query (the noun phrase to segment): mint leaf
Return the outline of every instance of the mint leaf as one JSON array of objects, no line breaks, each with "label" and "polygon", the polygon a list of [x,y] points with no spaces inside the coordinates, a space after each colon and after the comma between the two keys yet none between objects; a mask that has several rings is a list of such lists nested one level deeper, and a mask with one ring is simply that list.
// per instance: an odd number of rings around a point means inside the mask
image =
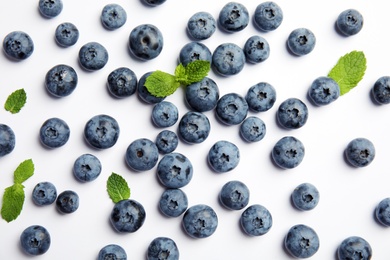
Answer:
[{"label": "mint leaf", "polygon": [[207,76],[209,71],[210,71],[210,63],[209,61],[201,60],[195,60],[197,61],[191,62],[185,67],[185,72],[186,78],[185,76],[186,81],[180,81],[181,84],[186,86],[200,81],[205,77]]},{"label": "mint leaf", "polygon": [[144,85],[149,92],[151,94],[156,97],[165,97],[172,94],[180,87],[180,83],[176,81],[176,77],[173,75],[157,70],[152,73],[147,77]]},{"label": "mint leaf", "polygon": [[22,210],[24,202],[25,197],[24,188],[22,184],[16,183],[15,184],[5,189],[3,197],[3,201],[1,210],[1,214],[2,218],[8,222],[10,222],[16,219],[20,214]]},{"label": "mint leaf", "polygon": [[32,159],[28,159],[19,164],[19,165],[15,171],[14,174],[14,183],[16,183],[21,184],[29,178],[34,174],[34,165]]},{"label": "mint leaf", "polygon": [[131,198],[130,197],[130,189],[125,179],[121,176],[115,173],[112,173],[109,177],[107,181],[107,191],[109,195],[109,196],[114,203],[116,203],[122,200]]},{"label": "mint leaf", "polygon": [[13,114],[18,113],[25,104],[27,100],[27,96],[25,90],[23,89],[18,89],[9,95],[5,103],[4,107],[5,109]]},{"label": "mint leaf", "polygon": [[334,80],[339,84],[340,90],[340,96],[345,94],[355,87],[356,87],[363,77],[365,73],[366,67],[366,59],[364,53],[361,51],[353,51],[341,57],[336,64],[329,73],[328,76]]}]

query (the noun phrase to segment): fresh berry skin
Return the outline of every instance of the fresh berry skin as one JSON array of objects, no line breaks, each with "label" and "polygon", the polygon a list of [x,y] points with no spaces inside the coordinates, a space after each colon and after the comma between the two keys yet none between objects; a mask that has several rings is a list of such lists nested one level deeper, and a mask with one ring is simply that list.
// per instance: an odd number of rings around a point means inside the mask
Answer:
[{"label": "fresh berry skin", "polygon": [[222,29],[223,29],[228,32],[237,32],[242,30],[246,28],[249,23],[249,14],[247,9],[243,4],[236,2],[230,2],[225,5],[224,5],[220,11],[218,21]]},{"label": "fresh berry skin", "polygon": [[129,47],[132,54],[136,57],[141,60],[151,60],[157,57],[162,52],[164,42],[162,33],[157,27],[151,24],[143,24],[134,28],[131,32],[129,38]]},{"label": "fresh berry skin", "polygon": [[77,193],[71,190],[66,190],[59,194],[56,200],[56,206],[57,210],[61,212],[61,213],[68,214],[75,212],[79,207],[79,197]]},{"label": "fresh berry skin", "polygon": [[372,142],[369,140],[365,138],[356,138],[352,140],[348,143],[348,144],[345,151],[345,155],[347,160],[352,166],[357,167],[363,167],[367,166],[374,160],[375,156],[375,148]]},{"label": "fresh berry skin", "polygon": [[89,71],[96,71],[101,69],[107,64],[109,57],[109,55],[105,47],[99,43],[95,42],[89,42],[84,45],[80,48],[78,56],[80,65],[86,70]]},{"label": "fresh berry skin", "polygon": [[95,156],[91,154],[83,154],[77,158],[74,163],[73,168],[73,173],[77,180],[81,181],[82,182],[90,182],[94,180],[100,175],[102,168],[102,166],[100,160]]},{"label": "fresh berry skin", "polygon": [[218,218],[216,213],[213,208],[207,205],[203,204],[198,204],[188,208],[183,217],[182,222],[185,232],[190,236],[194,238],[205,238],[210,236],[216,231],[218,224]]},{"label": "fresh berry skin", "polygon": [[45,86],[48,92],[52,95],[56,97],[64,97],[70,95],[74,91],[77,86],[78,82],[78,76],[75,70],[71,66],[60,64],[53,67],[46,73],[45,80]]},{"label": "fresh berry skin", "polygon": [[260,36],[256,35],[254,35],[247,39],[243,48],[244,53],[246,57],[246,61],[255,64],[262,62],[268,59],[270,54],[270,47],[268,41],[264,38]]},{"label": "fresh berry skin", "polygon": [[291,169],[297,167],[302,161],[304,157],[305,153],[305,148],[302,142],[296,138],[292,136],[285,136],[278,141],[273,148],[272,153],[272,158],[276,165],[284,169]]},{"label": "fresh berry skin", "polygon": [[201,81],[188,85],[185,89],[185,98],[188,105],[194,110],[198,112],[204,112],[213,110],[216,106],[219,98],[219,90],[218,86],[215,81],[208,77],[204,77]]},{"label": "fresh berry skin", "polygon": [[6,55],[10,58],[17,61],[24,60],[31,56],[34,51],[34,44],[31,38],[27,33],[20,31],[13,31],[6,35],[3,41],[3,48]]},{"label": "fresh berry skin", "polygon": [[157,168],[157,176],[160,182],[164,187],[173,189],[176,188],[180,188],[186,186],[191,180],[193,176],[193,167],[191,161],[187,157],[180,153],[172,153],[164,155],[162,159],[159,162]]},{"label": "fresh berry skin", "polygon": [[290,228],[290,229],[285,237],[284,244],[285,247],[288,252],[292,256],[296,258],[308,258],[314,255],[318,251],[320,244],[319,238],[316,232],[310,227],[302,224],[298,224]]},{"label": "fresh berry skin", "polygon": [[378,221],[378,222],[387,227],[390,226],[390,197],[389,197],[380,201],[379,203],[375,209],[375,216]]},{"label": "fresh berry skin", "polygon": [[264,137],[266,133],[266,126],[264,122],[259,118],[254,116],[250,116],[245,119],[240,126],[239,130],[240,134],[240,135],[245,141],[250,142],[256,142],[261,141]]},{"label": "fresh berry skin", "polygon": [[137,91],[138,96],[140,99],[142,101],[148,104],[155,104],[160,102],[164,100],[166,98],[164,97],[156,97],[151,94],[150,93],[147,89],[144,84],[145,84],[146,78],[153,72],[147,72],[139,79]]},{"label": "fresh berry skin", "polygon": [[163,130],[158,134],[156,138],[155,143],[160,153],[165,154],[167,154],[173,152],[177,147],[179,142],[177,134],[175,132],[168,130]]},{"label": "fresh berry skin", "polygon": [[209,38],[213,35],[217,28],[217,23],[215,19],[210,13],[202,11],[203,12],[198,12],[192,15],[188,21],[187,24],[187,31],[188,33],[193,39],[198,40],[204,40]]},{"label": "fresh berry skin", "polygon": [[190,111],[185,114],[181,118],[179,123],[178,130],[179,136],[186,142],[192,144],[196,144],[201,143],[206,140],[210,133],[210,124],[209,120],[205,114],[198,112]]},{"label": "fresh berry skin", "polygon": [[125,156],[125,160],[128,166],[132,169],[136,171],[146,171],[152,169],[157,163],[159,154],[158,149],[154,142],[146,138],[140,138],[133,141],[127,148]]},{"label": "fresh berry skin", "polygon": [[224,184],[219,194],[219,200],[224,207],[231,210],[240,210],[244,208],[248,205],[249,201],[250,193],[249,189],[243,182],[234,180],[236,181],[230,181]]},{"label": "fresh berry skin", "polygon": [[39,7],[38,5],[39,10],[42,15],[43,16],[47,18],[53,18],[57,16],[61,13],[63,9],[63,5],[62,0],[39,0]]},{"label": "fresh berry skin", "polygon": [[188,63],[198,60],[202,60],[209,61],[211,65],[212,59],[212,54],[208,47],[204,44],[199,42],[190,42],[186,44],[185,44],[180,51],[179,56],[179,63],[180,63],[184,66],[188,65]]},{"label": "fresh berry skin", "polygon": [[287,40],[287,45],[290,51],[294,54],[298,56],[301,56],[306,55],[313,51],[314,48],[316,44],[316,38],[313,32],[310,30],[306,28],[297,28],[290,33]]},{"label": "fresh berry skin", "polygon": [[69,47],[74,45],[77,43],[80,34],[78,28],[73,24],[69,22],[65,22],[58,25],[55,31],[55,39],[58,45],[62,47]]},{"label": "fresh berry skin", "polygon": [[115,30],[121,27],[126,23],[127,19],[127,14],[123,7],[117,4],[108,4],[104,6],[104,7],[101,14],[101,21],[104,27],[109,30]]},{"label": "fresh berry skin", "polygon": [[309,115],[307,106],[304,102],[297,98],[288,98],[280,104],[277,113],[277,117],[279,124],[283,127],[287,129],[297,129],[305,125],[307,121]]},{"label": "fresh berry skin", "polygon": [[175,241],[170,238],[166,237],[158,237],[154,239],[153,239],[151,243],[149,245],[147,251],[147,260],[178,260],[179,258],[179,251]]},{"label": "fresh berry skin", "polygon": [[245,54],[242,48],[237,45],[233,43],[222,43],[215,49],[212,55],[212,66],[216,71],[219,74],[223,76],[230,76],[235,75],[242,71],[244,67],[246,60]]},{"label": "fresh berry skin", "polygon": [[336,25],[338,30],[344,35],[346,36],[350,36],[355,35],[360,32],[363,26],[364,20],[362,14],[358,11],[354,9],[347,9],[340,13],[336,21]]},{"label": "fresh berry skin", "polygon": [[219,120],[223,123],[227,125],[237,125],[242,123],[246,117],[249,109],[248,104],[244,98],[238,94],[234,93],[227,93],[220,98],[217,103],[216,110],[216,115]]},{"label": "fresh berry skin", "polygon": [[269,1],[261,3],[257,6],[254,15],[254,23],[260,30],[265,31],[272,31],[278,28],[281,24],[283,20],[283,12],[279,5],[278,6],[275,2]]},{"label": "fresh berry skin", "polygon": [[14,150],[16,142],[14,131],[7,125],[3,124],[0,124],[0,158],[10,153]]},{"label": "fresh berry skin", "polygon": [[66,122],[64,120],[57,118],[50,118],[45,121],[42,125],[40,129],[39,136],[42,144],[49,148],[57,148],[62,146],[66,144],[70,136],[70,129]]},{"label": "fresh berry skin", "polygon": [[88,120],[84,128],[84,136],[86,141],[93,147],[99,149],[106,149],[111,147],[115,145],[119,137],[120,129],[117,121],[112,117],[107,115],[101,114],[102,115],[97,115]]},{"label": "fresh berry skin", "polygon": [[162,4],[167,0],[143,0],[144,3],[150,6],[157,6]]},{"label": "fresh berry skin", "polygon": [[260,82],[255,85],[254,85],[249,88],[245,97],[245,99],[248,103],[249,109],[255,112],[263,112],[267,111],[271,108],[272,108],[275,102],[277,97],[275,88],[270,84],[266,82]]},{"label": "fresh berry skin", "polygon": [[51,243],[51,238],[49,233],[45,227],[38,225],[34,225],[27,227],[21,234],[20,239],[21,247],[27,254],[35,256],[44,254],[45,253],[49,250]]},{"label": "fresh berry skin", "polygon": [[312,83],[309,89],[308,94],[308,95],[315,105],[320,106],[327,105],[337,100],[340,95],[340,88],[337,82],[331,78],[322,76],[315,79]]},{"label": "fresh berry skin", "polygon": [[183,190],[176,188],[172,188],[174,189],[166,189],[162,194],[159,201],[159,208],[160,210],[165,216],[170,217],[177,217],[181,215],[187,210],[188,206],[188,200],[187,196]]},{"label": "fresh berry skin", "polygon": [[208,162],[211,167],[215,172],[220,173],[224,173],[232,170],[237,167],[240,160],[240,152],[237,146],[229,141],[222,140],[216,142],[210,149],[207,156]]},{"label": "fresh berry skin", "polygon": [[343,240],[339,246],[337,250],[337,255],[339,260],[348,260],[352,259],[353,260],[367,260],[371,259],[372,255],[372,249],[369,243],[364,239],[360,237],[356,236],[352,236]]},{"label": "fresh berry skin", "polygon": [[35,185],[35,186],[32,193],[32,199],[35,204],[36,205],[40,206],[51,205],[56,200],[57,196],[57,192],[56,188],[53,183],[47,182],[40,182]]},{"label": "fresh berry skin", "polygon": [[100,249],[97,260],[107,260],[111,259],[116,260],[125,260],[127,259],[127,255],[125,250],[120,246],[116,244],[109,244]]},{"label": "fresh berry skin", "polygon": [[155,125],[156,126],[161,128],[173,126],[178,120],[178,116],[179,116],[177,107],[173,103],[166,101],[162,101],[162,102],[155,104],[152,110],[152,120]]},{"label": "fresh berry skin", "polygon": [[240,224],[243,230],[247,235],[252,236],[260,236],[266,234],[270,229],[273,223],[272,216],[268,209],[263,206],[258,204],[254,204],[245,209],[242,213],[240,219]]},{"label": "fresh berry skin", "polygon": [[144,207],[137,201],[128,199],[126,200],[122,200],[116,203],[113,208],[110,217],[110,221],[114,229],[119,232],[124,233],[131,233],[135,232],[141,228],[145,221],[146,217],[146,213]]},{"label": "fresh berry skin", "polygon": [[109,91],[114,97],[119,98],[123,98],[128,97],[132,95],[136,92],[137,88],[138,80],[136,74],[130,69],[126,67],[120,67],[116,69],[115,69],[108,75],[107,80],[107,86]]},{"label": "fresh berry skin", "polygon": [[374,100],[378,103],[381,104],[389,104],[390,102],[390,76],[383,76],[379,78],[378,78],[373,87],[372,88],[371,92]]},{"label": "fresh berry skin", "polygon": [[291,197],[293,204],[297,209],[305,211],[314,209],[318,204],[320,196],[318,189],[312,184],[308,183],[303,183],[299,185],[292,191]]}]

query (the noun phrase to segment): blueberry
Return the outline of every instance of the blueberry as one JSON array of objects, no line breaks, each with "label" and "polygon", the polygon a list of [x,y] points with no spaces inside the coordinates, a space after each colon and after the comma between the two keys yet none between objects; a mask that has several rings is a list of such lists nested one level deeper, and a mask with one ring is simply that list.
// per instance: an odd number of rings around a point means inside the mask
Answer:
[{"label": "blueberry", "polygon": [[188,208],[183,217],[182,222],[185,232],[190,236],[194,238],[205,238],[210,236],[216,231],[218,224],[218,218],[216,213],[213,208],[207,205],[203,204],[198,204]]},{"label": "blueberry", "polygon": [[186,186],[191,181],[193,174],[193,167],[191,161],[187,157],[180,153],[172,153],[164,155],[162,159],[159,162],[157,168],[157,175],[159,180],[161,184],[167,188],[180,188]]},{"label": "blueberry", "polygon": [[383,76],[379,78],[378,78],[371,90],[371,91],[373,98],[377,103],[382,104],[389,104],[390,102],[390,76]]},{"label": "blueberry", "polygon": [[157,6],[162,4],[167,0],[141,0],[146,4],[152,6]]},{"label": "blueberry", "polygon": [[244,98],[238,94],[234,93],[229,93],[224,95],[218,100],[216,108],[216,115],[219,120],[223,123],[227,125],[237,125],[242,123],[246,117],[249,109],[248,104]]},{"label": "blueberry", "polygon": [[297,209],[305,211],[314,209],[317,205],[320,197],[318,189],[312,184],[310,183],[303,183],[299,185],[292,191],[291,197],[293,204]]},{"label": "blueberry", "polygon": [[162,101],[162,102],[155,104],[152,110],[152,120],[156,127],[169,127],[174,125],[178,120],[178,116],[179,116],[177,107],[173,103],[166,101]]},{"label": "blueberry", "polygon": [[99,43],[95,42],[90,42],[85,44],[80,48],[78,56],[79,62],[82,67],[88,71],[96,71],[101,69],[107,64],[109,57],[109,55],[105,47]]},{"label": "blueberry", "polygon": [[41,255],[47,252],[50,247],[51,243],[51,238],[49,233],[47,229],[42,226],[38,225],[32,225],[23,230],[20,237],[21,249],[22,247],[23,251],[30,255],[37,256],[37,255]]},{"label": "blueberry", "polygon": [[39,0],[39,5],[38,7],[40,12],[44,17],[49,18],[53,18],[57,16],[61,13],[63,9],[63,5],[62,0]]},{"label": "blueberry", "polygon": [[127,255],[125,250],[120,246],[116,244],[109,244],[100,249],[97,260],[110,260],[108,259],[117,260],[125,260],[127,259]]},{"label": "blueberry", "polygon": [[261,141],[264,137],[266,133],[266,126],[264,122],[259,118],[254,116],[250,116],[245,119],[240,126],[240,127],[239,131],[241,136],[245,141],[250,142],[256,142]]},{"label": "blueberry", "polygon": [[128,97],[132,95],[136,92],[138,81],[136,74],[130,69],[126,67],[120,67],[116,69],[115,69],[108,75],[107,80],[107,86],[109,91],[114,97],[119,98],[123,98]]},{"label": "blueberry", "polygon": [[245,54],[242,48],[237,45],[233,43],[222,43],[215,49],[212,55],[212,65],[216,72],[224,76],[228,76],[235,75],[242,71],[244,67],[246,60]]},{"label": "blueberry", "polygon": [[55,39],[58,45],[62,47],[69,47],[74,45],[77,43],[80,34],[78,28],[73,24],[69,22],[65,22],[58,25],[55,31]]},{"label": "blueberry", "polygon": [[244,208],[248,205],[249,201],[250,193],[249,189],[244,183],[240,181],[234,180],[235,181],[230,181],[224,184],[219,194],[219,200],[224,207],[231,210],[240,210]]},{"label": "blueberry", "polygon": [[4,124],[0,124],[0,158],[6,155],[11,153],[14,150],[16,141],[14,132],[9,126]]},{"label": "blueberry", "polygon": [[31,56],[34,50],[34,44],[31,38],[27,33],[20,31],[13,31],[6,35],[3,41],[3,49],[6,55],[10,58],[17,61],[24,60]]},{"label": "blueberry", "polygon": [[146,217],[146,213],[144,208],[140,202],[130,199],[126,199],[120,201],[115,204],[111,212],[110,221],[114,229],[119,232],[124,233],[131,233],[135,232],[140,229],[143,225],[145,221]]},{"label": "blueberry", "polygon": [[254,15],[254,23],[260,30],[265,31],[272,31],[278,28],[281,24],[283,20],[283,12],[279,5],[278,6],[275,2],[269,1],[260,4],[256,7]]},{"label": "blueberry", "polygon": [[305,148],[302,142],[298,139],[292,136],[285,136],[278,140],[274,146],[272,150],[272,158],[275,163],[280,167],[286,169],[291,169],[297,167],[302,161],[304,157],[305,153]]},{"label": "blueberry", "polygon": [[104,7],[101,14],[101,21],[104,27],[109,30],[113,30],[117,29],[121,27],[126,23],[127,19],[127,14],[124,8],[118,4],[108,4],[104,6]]},{"label": "blueberry", "polygon": [[106,149],[111,147],[115,145],[119,137],[120,129],[117,121],[113,117],[103,114],[94,116],[88,120],[84,128],[84,136],[86,141],[93,147],[99,149]]},{"label": "blueberry", "polygon": [[160,102],[164,100],[166,98],[164,97],[157,97],[151,94],[150,93],[147,89],[144,84],[145,84],[146,78],[153,72],[147,72],[139,79],[137,91],[138,97],[143,101],[149,104],[155,104]]},{"label": "blueberry", "polygon": [[358,11],[354,9],[347,9],[340,13],[336,21],[336,25],[338,29],[342,34],[346,36],[350,36],[355,35],[360,32],[363,26],[364,20],[362,14]]},{"label": "blueberry", "polygon": [[125,158],[127,165],[131,168],[136,171],[146,171],[151,169],[157,164],[159,155],[157,146],[154,142],[146,138],[139,138],[130,143],[126,151]]},{"label": "blueberry", "polygon": [[89,182],[94,180],[100,175],[102,168],[102,166],[100,160],[95,156],[91,154],[82,154],[82,155],[78,157],[75,161],[73,165],[73,173],[77,180],[81,181],[82,182]]},{"label": "blueberry", "polygon": [[188,200],[187,196],[183,190],[177,188],[173,188],[171,189],[166,189],[162,194],[159,201],[159,208],[162,213],[166,216],[171,217],[177,217],[181,215],[185,212],[188,207]]},{"label": "blueberry", "polygon": [[390,198],[386,198],[382,200],[381,200],[375,209],[375,216],[378,221],[378,222],[387,227],[390,226]]},{"label": "blueberry", "polygon": [[204,77],[201,81],[188,85],[185,89],[185,99],[189,106],[194,110],[198,112],[204,112],[213,110],[216,106],[219,98],[219,90],[218,86],[215,81],[208,77]]},{"label": "blueberry", "polygon": [[346,159],[352,166],[357,167],[363,167],[367,166],[374,160],[375,156],[375,148],[372,142],[369,140],[365,138],[355,138],[349,142],[345,150]]},{"label": "blueberry", "polygon": [[79,197],[77,193],[71,190],[65,190],[59,194],[56,200],[56,207],[61,213],[68,214],[75,212],[79,207]]},{"label": "blueberry", "polygon": [[250,109],[255,112],[263,112],[267,111],[272,108],[275,102],[277,97],[275,88],[270,84],[266,82],[260,82],[255,85],[254,85],[249,88],[245,97],[246,102],[247,101],[249,108]]},{"label": "blueberry", "polygon": [[316,38],[313,32],[310,30],[306,28],[297,28],[290,33],[287,40],[287,45],[290,51],[294,54],[298,56],[301,56],[306,55],[313,51],[314,48],[316,43]]},{"label": "blueberry", "polygon": [[372,255],[372,249],[370,245],[366,240],[361,237],[357,236],[352,236],[344,239],[339,246],[337,250],[337,255],[339,260],[367,260],[371,259]]},{"label": "blueberry", "polygon": [[129,46],[130,50],[138,59],[145,60],[151,60],[157,57],[161,52],[163,48],[163,42],[164,44],[163,36],[160,30],[155,26],[151,24],[143,24],[134,28],[131,32],[129,38]]},{"label": "blueberry", "polygon": [[62,146],[66,144],[70,136],[70,129],[67,123],[63,120],[59,118],[50,118],[45,121],[42,125],[40,129],[39,136],[42,143],[44,145],[49,148],[57,148]]},{"label": "blueberry", "polygon": [[215,32],[217,27],[215,18],[209,13],[207,12],[202,11],[194,14],[190,17],[187,23],[187,31],[190,36],[196,40],[204,40],[210,38]]},{"label": "blueberry", "polygon": [[337,100],[340,95],[340,88],[337,82],[331,78],[322,76],[315,79],[312,83],[309,89],[308,94],[311,99],[315,105],[320,106],[327,105]]},{"label": "blueberry", "polygon": [[157,135],[155,143],[160,153],[165,154],[173,152],[177,147],[179,142],[177,134],[175,132],[168,130],[163,130]]},{"label": "blueberry", "polygon": [[183,64],[182,65],[186,66],[189,63],[198,60],[202,60],[209,61],[211,65],[212,59],[212,54],[208,47],[204,44],[199,42],[189,42],[182,47],[179,54],[179,62]]},{"label": "blueberry", "polygon": [[247,235],[254,236],[260,236],[266,234],[271,228],[273,223],[272,216],[268,209],[263,206],[258,204],[254,204],[245,209],[242,213],[240,217],[240,223],[243,230]]},{"label": "blueberry", "polygon": [[70,95],[74,91],[77,86],[78,82],[78,76],[75,70],[71,66],[60,64],[53,67],[46,73],[45,80],[45,85],[48,92],[52,95],[56,97],[64,97]]},{"label": "blueberry", "polygon": [[297,129],[305,125],[307,121],[309,115],[307,106],[304,102],[297,98],[288,98],[280,104],[277,113],[277,119],[281,126],[287,129]]},{"label": "blueberry", "polygon": [[178,131],[179,135],[182,139],[188,143],[192,144],[196,144],[201,143],[206,140],[210,133],[211,127],[209,120],[205,114],[198,112],[189,111],[183,115],[179,122]]},{"label": "blueberry", "polygon": [[240,160],[240,153],[239,149],[236,145],[231,142],[223,140],[220,140],[215,143],[210,149],[208,153],[207,159],[209,164],[214,171],[218,173],[224,173],[232,170],[237,167]]},{"label": "blueberry", "polygon": [[170,238],[166,237],[158,237],[154,239],[153,239],[151,243],[149,245],[147,251],[147,260],[178,260],[179,258],[179,251],[177,246],[174,240]]},{"label": "blueberry", "polygon": [[249,23],[249,14],[247,9],[243,4],[236,2],[229,2],[225,5],[224,5],[220,11],[218,20],[221,27],[223,29],[228,32],[237,32],[242,30],[246,28]]},{"label": "blueberry", "polygon": [[262,62],[268,59],[270,54],[270,47],[268,41],[264,38],[260,36],[256,35],[254,35],[247,39],[243,48],[244,53],[247,61],[254,64]]},{"label": "blueberry", "polygon": [[318,251],[320,244],[319,238],[317,234],[314,229],[306,225],[299,224],[290,228],[286,236],[285,235],[284,245],[287,250],[289,254],[296,258],[308,258],[314,255]]},{"label": "blueberry", "polygon": [[32,193],[32,199],[35,204],[39,206],[51,205],[55,201],[57,197],[57,193],[56,188],[51,182],[40,182],[35,185],[35,186]]}]

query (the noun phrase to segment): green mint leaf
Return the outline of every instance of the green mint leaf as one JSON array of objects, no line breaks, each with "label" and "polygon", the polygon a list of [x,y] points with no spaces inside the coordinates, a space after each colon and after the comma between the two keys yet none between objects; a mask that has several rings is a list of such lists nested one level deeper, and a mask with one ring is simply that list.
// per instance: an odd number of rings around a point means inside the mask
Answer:
[{"label": "green mint leaf", "polygon": [[22,210],[25,198],[24,188],[22,184],[16,183],[15,184],[5,189],[3,197],[2,207],[1,210],[1,214],[2,218],[8,222],[10,222],[16,219],[20,214]]},{"label": "green mint leaf", "polygon": [[27,96],[25,90],[23,89],[18,89],[9,95],[5,103],[4,107],[5,109],[13,114],[18,113],[25,104],[27,100]]},{"label": "green mint leaf", "polygon": [[28,159],[19,164],[19,165],[15,171],[14,174],[14,183],[22,184],[25,181],[29,178],[34,174],[34,165],[32,159]]},{"label": "green mint leaf", "polygon": [[187,64],[185,67],[181,64],[178,65],[175,72],[175,75],[180,83],[185,86],[201,81],[203,78],[207,76],[209,71],[210,71],[210,62],[205,60],[197,60]]},{"label": "green mint leaf", "polygon": [[180,87],[180,83],[177,81],[175,76],[168,73],[167,73],[157,70],[152,73],[147,77],[145,82],[144,84],[149,93],[156,97],[164,97],[168,96],[172,94]]},{"label": "green mint leaf", "polygon": [[178,64],[175,70],[175,71],[174,75],[175,73],[176,81],[178,81],[180,83],[187,81],[187,78],[186,67],[183,66],[181,62],[180,64]]},{"label": "green mint leaf", "polygon": [[131,198],[130,197],[130,189],[125,179],[121,176],[115,173],[112,173],[109,177],[107,181],[107,191],[109,195],[109,196],[114,203],[116,203],[122,200]]},{"label": "green mint leaf", "polygon": [[328,76],[333,79],[339,84],[340,90],[340,95],[343,95],[348,92],[355,87],[356,87],[363,77],[365,73],[366,67],[366,59],[364,53],[361,51],[353,51],[341,57],[336,64],[329,73]]}]

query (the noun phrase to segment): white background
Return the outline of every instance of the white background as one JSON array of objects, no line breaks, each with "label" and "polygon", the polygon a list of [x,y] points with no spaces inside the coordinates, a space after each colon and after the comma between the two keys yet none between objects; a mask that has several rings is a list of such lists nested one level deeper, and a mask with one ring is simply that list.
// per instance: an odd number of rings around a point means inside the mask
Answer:
[{"label": "white background", "polygon": [[[127,11],[128,19],[123,28],[113,31],[105,30],[99,20],[102,8],[112,1],[80,1],[64,0],[63,12],[55,19],[45,19],[38,13],[38,1],[13,0],[0,2],[0,38],[15,30],[26,31],[36,44],[33,55],[23,62],[13,62],[0,54],[0,104],[4,104],[8,95],[16,89],[25,88],[28,96],[27,103],[20,113],[13,115],[0,108],[0,123],[9,125],[16,133],[16,147],[12,153],[0,159],[0,199],[4,189],[12,184],[14,170],[22,160],[32,158],[35,165],[35,174],[24,183],[26,198],[22,214],[10,224],[0,218],[0,259],[31,259],[20,250],[19,236],[26,227],[35,224],[44,225],[51,234],[52,242],[50,249],[38,259],[95,259],[102,246],[113,243],[121,245],[127,252],[129,259],[145,259],[148,245],[155,237],[166,236],[175,240],[180,250],[181,259],[292,259],[283,249],[283,240],[289,228],[300,223],[312,226],[320,237],[320,249],[311,259],[335,259],[336,249],[344,238],[354,235],[361,236],[372,245],[374,259],[389,259],[390,230],[378,224],[373,215],[376,205],[384,198],[390,196],[389,184],[388,155],[390,142],[388,117],[390,106],[373,104],[369,93],[374,83],[379,77],[389,74],[388,3],[384,1],[345,0],[311,1],[277,1],[284,13],[284,20],[277,30],[266,33],[257,30],[252,22],[241,32],[227,34],[218,29],[212,37],[202,42],[212,51],[221,43],[231,42],[242,46],[251,35],[261,35],[269,42],[271,50],[270,58],[261,64],[246,64],[241,74],[226,78],[218,76],[212,71],[208,75],[217,82],[221,95],[232,92],[245,95],[250,86],[262,81],[271,83],[277,91],[277,101],[272,109],[263,113],[249,113],[261,118],[267,125],[267,135],[259,143],[245,143],[238,134],[239,126],[224,126],[216,120],[213,110],[205,113],[211,122],[211,133],[205,142],[195,145],[180,143],[176,151],[187,155],[194,167],[194,176],[189,185],[183,188],[189,199],[190,206],[200,203],[211,205],[218,215],[219,223],[217,230],[210,238],[192,239],[183,232],[180,218],[166,218],[157,210],[159,198],[164,189],[156,178],[156,168],[146,172],[135,173],[125,165],[124,156],[127,146],[136,139],[142,137],[154,140],[160,130],[155,128],[150,119],[152,107],[141,102],[136,95],[119,100],[109,95],[106,86],[106,78],[111,71],[123,65],[132,69],[139,78],[146,72],[158,69],[168,72],[174,72],[180,48],[191,40],[186,33],[186,24],[191,15],[199,11],[207,11],[217,18],[220,10],[228,1],[192,0],[168,0],[162,5],[154,8],[143,5],[139,0],[116,0]],[[327,74],[341,56],[353,50],[364,51],[367,61],[366,75],[356,88],[327,107],[314,107],[307,98],[307,91],[313,79]],[[247,237],[240,229],[239,218],[242,211],[228,211],[218,203],[218,194],[223,184],[231,180],[240,180],[247,184],[251,191],[250,204],[260,204],[269,209],[273,218],[273,226],[267,234],[259,237]],[[108,222],[113,203],[106,193],[106,180],[113,171],[127,179],[131,192],[131,197],[144,205],[147,215],[144,226],[134,234],[117,234]],[[130,56],[127,47],[128,36],[134,27],[144,23],[152,23],[160,29],[164,37],[163,52],[155,60],[140,62]],[[103,113],[113,116],[120,124],[121,132],[117,144],[110,149],[100,151],[90,148],[83,139],[83,126],[92,116]],[[80,207],[74,214],[60,215],[53,205],[39,208],[32,203],[31,194],[33,187],[42,180],[55,183],[58,193],[71,188],[80,195]],[[60,63],[72,66],[78,72],[79,80],[77,88],[70,96],[58,99],[51,97],[44,88],[44,76],[50,68]],[[281,137],[292,134],[304,143],[307,152],[303,161],[296,169],[282,170],[273,164],[270,155],[273,146]],[[216,174],[206,165],[207,152],[215,142],[223,139],[235,143],[240,149],[241,159],[237,168],[228,173]],[[275,115],[278,105],[289,97],[301,98],[309,107],[309,117],[306,125],[300,129],[288,131],[276,125]],[[45,119],[58,116],[67,122],[71,130],[70,139],[65,146],[52,150],[42,147],[38,137],[39,129]],[[376,146],[376,157],[372,164],[364,168],[352,168],[344,161],[343,152],[349,141],[357,137],[369,138]],[[102,70],[94,72],[84,72],[78,64],[77,55],[81,45],[95,40],[107,48],[110,60]],[[71,175],[74,160],[83,153],[92,153],[102,161],[103,169],[98,179],[89,183],[80,183]],[[313,31],[318,41],[312,53],[302,57],[293,56],[286,50],[286,40],[290,32],[299,27],[305,27]],[[312,211],[300,212],[290,204],[290,195],[295,186],[308,181],[319,189],[321,197],[318,206]],[[344,38],[335,31],[335,22],[340,12],[353,7],[364,15],[364,25],[360,34]],[[70,48],[61,48],[54,42],[54,29],[62,22],[73,22],[80,31],[79,42]],[[167,98],[178,107],[180,116],[189,110],[184,103],[183,88]],[[242,0],[252,18],[256,7],[261,1]],[[169,129],[177,131],[177,124]]]}]

